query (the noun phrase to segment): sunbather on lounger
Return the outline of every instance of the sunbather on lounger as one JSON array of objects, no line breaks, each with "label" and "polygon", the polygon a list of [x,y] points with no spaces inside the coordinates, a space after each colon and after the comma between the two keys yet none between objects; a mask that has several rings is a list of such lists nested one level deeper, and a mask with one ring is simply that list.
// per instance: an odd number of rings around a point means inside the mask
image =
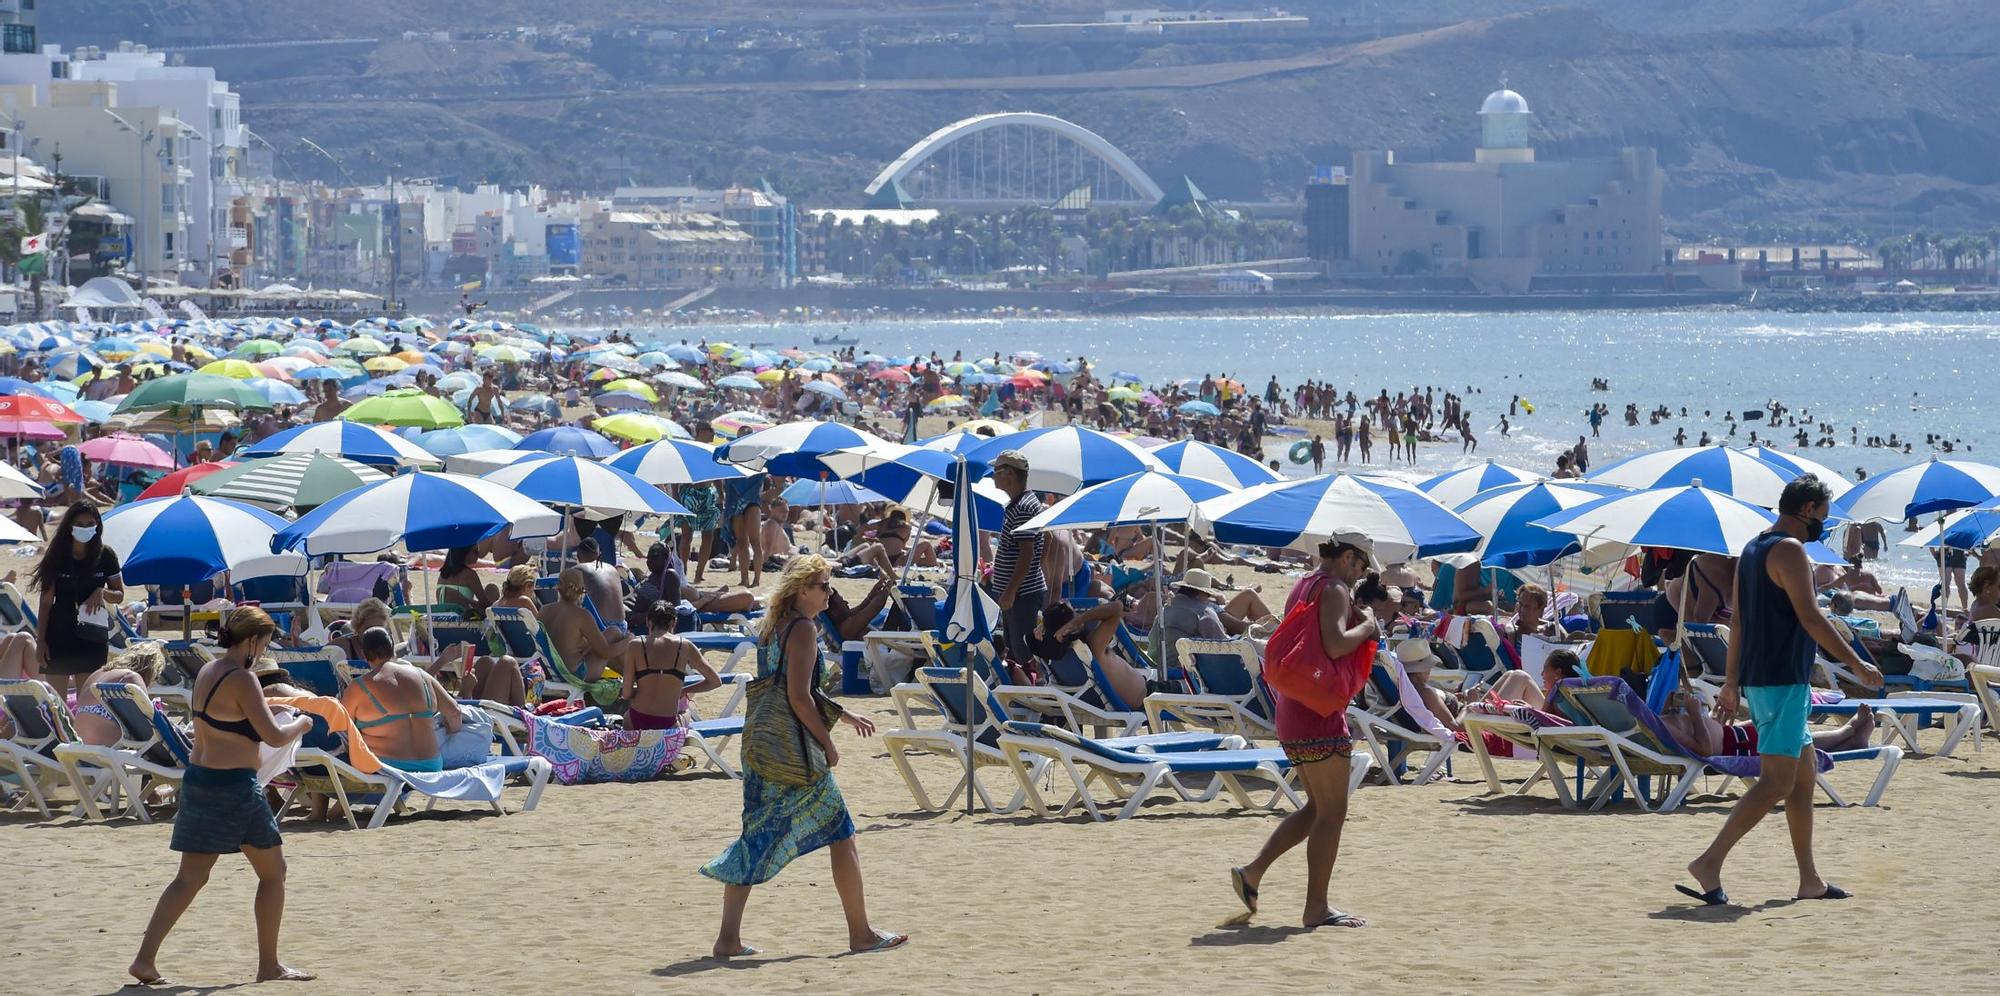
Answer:
[{"label": "sunbather on lounger", "polygon": [[[1660,717],[1679,742],[1697,754],[1705,756],[1756,756],[1758,739],[1754,725],[1748,721],[1723,723],[1713,718],[1696,697],[1677,691]],[[1861,703],[1852,718],[1842,727],[1813,731],[1812,738],[1814,748],[1830,753],[1869,747],[1875,724],[1872,708]]]},{"label": "sunbather on lounger", "polygon": [[434,677],[415,666],[394,660],[394,641],[386,629],[375,628],[365,631],[359,640],[370,671],[356,677],[341,696],[341,700],[370,749],[385,763],[405,771],[441,771],[442,761],[436,722],[441,717],[447,733],[458,731],[460,716],[449,695]]},{"label": "sunbather on lounger", "polygon": [[1484,698],[1489,701],[1497,699],[1503,702],[1518,702],[1542,711],[1552,712],[1549,699],[1558,682],[1566,679],[1588,677],[1577,654],[1568,649],[1554,649],[1546,656],[1539,678],[1539,684],[1523,670],[1511,670],[1501,675]]},{"label": "sunbather on lounger", "polygon": [[539,621],[558,655],[579,676],[588,683],[601,679],[608,664],[619,656],[630,635],[616,632],[609,638],[582,604],[585,592],[583,572],[574,566],[560,574],[557,588],[558,600],[540,610]]},{"label": "sunbather on lounger", "polygon": [[130,652],[113,659],[103,668],[85,678],[78,688],[74,716],[77,734],[88,744],[103,746],[115,745],[122,737],[121,728],[103,702],[95,687],[99,683],[123,683],[136,686],[143,695],[158,675],[164,663],[164,656],[156,648],[150,652]]},{"label": "sunbather on lounger", "polygon": [[1123,609],[1117,602],[1104,603],[1079,613],[1066,603],[1059,602],[1044,609],[1041,628],[1032,642],[1035,654],[1042,660],[1057,660],[1067,653],[1070,644],[1080,641],[1088,648],[1117,695],[1127,703],[1142,703],[1146,696],[1145,677],[1120,655],[1116,648],[1116,632]]},{"label": "sunbather on lounger", "polygon": [[649,608],[649,636],[628,643],[620,667],[624,682],[619,696],[629,702],[625,713],[627,726],[631,730],[674,729],[681,725],[688,678],[698,675],[702,692],[720,687],[720,680],[696,647],[672,633],[677,611],[674,605],[658,600]]}]

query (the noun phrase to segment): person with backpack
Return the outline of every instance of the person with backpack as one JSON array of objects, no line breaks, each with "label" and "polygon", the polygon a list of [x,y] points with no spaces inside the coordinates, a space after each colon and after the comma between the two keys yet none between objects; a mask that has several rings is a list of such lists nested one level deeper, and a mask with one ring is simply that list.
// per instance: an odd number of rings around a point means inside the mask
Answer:
[{"label": "person with backpack", "polygon": [[1321,570],[1300,581],[1306,590],[1289,602],[1288,612],[1267,647],[1264,672],[1273,692],[1278,743],[1306,788],[1307,803],[1280,822],[1251,864],[1231,869],[1232,887],[1251,914],[1257,911],[1258,886],[1273,862],[1300,843],[1307,844],[1307,888],[1303,924],[1309,929],[1324,926],[1363,927],[1365,919],[1329,906],[1327,892],[1347,811],[1352,743],[1345,707],[1366,680],[1382,627],[1353,597],[1354,583],[1377,577],[1380,567],[1368,536],[1343,530],[1320,544]]}]

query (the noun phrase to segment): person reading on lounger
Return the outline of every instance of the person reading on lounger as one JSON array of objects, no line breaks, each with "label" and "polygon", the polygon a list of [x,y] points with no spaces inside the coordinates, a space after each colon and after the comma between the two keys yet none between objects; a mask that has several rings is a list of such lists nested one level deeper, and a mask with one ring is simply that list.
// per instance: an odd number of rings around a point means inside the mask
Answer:
[{"label": "person reading on lounger", "polygon": [[443,770],[436,720],[442,719],[447,733],[457,732],[461,717],[446,689],[432,675],[414,666],[395,659],[395,642],[387,630],[379,627],[364,631],[359,640],[369,672],[356,676],[340,698],[368,746],[384,763],[405,771],[432,772]]},{"label": "person reading on lounger", "polygon": [[1486,701],[1498,700],[1503,703],[1520,703],[1545,712],[1554,712],[1550,704],[1556,685],[1564,679],[1589,677],[1577,653],[1567,649],[1555,649],[1545,657],[1537,682],[1526,670],[1510,670],[1501,675],[1484,697]]}]

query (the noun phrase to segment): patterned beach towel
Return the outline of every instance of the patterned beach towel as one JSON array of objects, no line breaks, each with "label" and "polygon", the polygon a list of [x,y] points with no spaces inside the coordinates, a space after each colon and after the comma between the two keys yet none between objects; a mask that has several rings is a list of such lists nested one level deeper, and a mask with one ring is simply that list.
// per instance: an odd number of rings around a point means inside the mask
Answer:
[{"label": "patterned beach towel", "polygon": [[528,736],[523,748],[531,755],[545,758],[551,763],[556,781],[566,785],[594,782],[624,782],[649,780],[669,771],[681,754],[685,743],[686,730],[657,730],[635,731],[590,728],[560,723],[517,707],[513,713],[527,727]]}]

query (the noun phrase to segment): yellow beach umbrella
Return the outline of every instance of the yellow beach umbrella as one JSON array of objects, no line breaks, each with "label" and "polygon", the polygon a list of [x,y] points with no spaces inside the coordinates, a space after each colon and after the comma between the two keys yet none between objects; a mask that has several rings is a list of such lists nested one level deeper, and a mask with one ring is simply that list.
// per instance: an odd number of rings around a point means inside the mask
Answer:
[{"label": "yellow beach umbrella", "polygon": [[599,418],[590,424],[593,429],[607,436],[634,443],[649,443],[668,436],[685,435],[676,431],[672,423],[661,417],[644,413],[632,412]]},{"label": "yellow beach umbrella", "polygon": [[642,381],[634,378],[622,378],[605,384],[599,390],[603,392],[626,392],[636,394],[652,402],[659,402],[659,396],[656,389]]},{"label": "yellow beach umbrella", "polygon": [[224,376],[236,379],[251,379],[260,377],[264,374],[248,361],[238,358],[226,358],[210,362],[199,368],[197,372]]},{"label": "yellow beach umbrella", "polygon": [[378,356],[365,360],[362,365],[364,369],[372,373],[394,374],[408,368],[411,364],[395,356]]},{"label": "yellow beach umbrella", "polygon": [[765,384],[771,384],[776,383],[784,379],[785,375],[784,371],[775,368],[760,372],[755,375],[755,379],[759,382]]}]

